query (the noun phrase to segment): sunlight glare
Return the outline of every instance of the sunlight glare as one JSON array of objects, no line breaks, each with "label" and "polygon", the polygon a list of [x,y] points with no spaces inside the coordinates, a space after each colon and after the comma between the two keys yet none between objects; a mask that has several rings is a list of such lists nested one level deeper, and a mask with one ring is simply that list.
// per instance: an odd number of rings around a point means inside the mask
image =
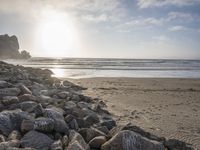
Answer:
[{"label": "sunlight glare", "polygon": [[75,53],[74,50],[75,52],[76,45],[78,45],[77,32],[75,27],[73,23],[71,18],[65,14],[63,14],[59,12],[47,10],[43,13],[43,19],[39,25],[39,31],[38,31],[40,39],[40,43],[42,48],[42,50],[44,50],[46,55],[52,57],[66,57]]}]

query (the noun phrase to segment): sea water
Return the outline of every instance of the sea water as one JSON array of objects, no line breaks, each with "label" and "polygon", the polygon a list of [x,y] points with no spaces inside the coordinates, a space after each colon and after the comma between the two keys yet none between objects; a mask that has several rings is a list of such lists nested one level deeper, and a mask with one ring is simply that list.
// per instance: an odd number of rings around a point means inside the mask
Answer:
[{"label": "sea water", "polygon": [[52,70],[54,74],[53,76],[61,78],[80,78],[101,77],[139,77],[144,78],[142,77],[151,78],[200,78],[200,60],[178,60],[156,59],[119,59],[97,58],[40,58],[36,57],[28,60],[3,60],[9,63],[21,65],[29,67],[34,67],[48,69]]}]

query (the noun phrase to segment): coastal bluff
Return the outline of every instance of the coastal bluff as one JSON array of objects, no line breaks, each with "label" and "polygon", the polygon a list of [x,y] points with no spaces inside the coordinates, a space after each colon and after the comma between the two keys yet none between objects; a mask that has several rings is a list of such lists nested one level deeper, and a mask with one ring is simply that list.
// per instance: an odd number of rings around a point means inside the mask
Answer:
[{"label": "coastal bluff", "polygon": [[3,59],[27,59],[31,57],[30,53],[28,53],[28,52],[24,50],[20,52],[19,51],[20,46],[19,45],[18,39],[15,35],[11,36],[10,36],[6,34],[4,35],[0,35],[0,58]]},{"label": "coastal bluff", "polygon": [[82,94],[82,90],[86,89],[66,80],[64,81],[51,77],[52,73],[50,70],[46,69],[34,68],[8,64],[4,62],[0,61],[0,150],[193,150],[192,146],[184,142],[174,139],[167,139],[163,137],[159,137],[152,134],[133,124],[120,125],[113,117],[113,116],[106,108],[106,103],[99,99],[86,96]]}]

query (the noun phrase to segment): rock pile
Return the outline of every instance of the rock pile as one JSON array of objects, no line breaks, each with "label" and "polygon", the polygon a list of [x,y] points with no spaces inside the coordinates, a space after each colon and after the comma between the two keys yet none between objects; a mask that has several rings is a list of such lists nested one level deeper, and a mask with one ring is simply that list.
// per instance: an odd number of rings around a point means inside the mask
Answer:
[{"label": "rock pile", "polygon": [[55,78],[51,77],[52,72],[48,70],[37,69],[11,65],[0,61],[0,150],[81,150],[146,150],[189,150],[193,149],[187,144],[178,140],[161,138],[153,135],[136,126],[129,124],[123,126],[117,125],[111,115],[105,108],[105,104],[101,101],[82,95],[80,92],[83,88],[66,81],[63,82]]}]

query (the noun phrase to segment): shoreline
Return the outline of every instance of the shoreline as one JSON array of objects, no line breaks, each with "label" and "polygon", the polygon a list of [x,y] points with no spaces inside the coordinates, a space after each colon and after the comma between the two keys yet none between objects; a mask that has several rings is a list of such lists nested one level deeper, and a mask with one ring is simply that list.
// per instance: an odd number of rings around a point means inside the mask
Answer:
[{"label": "shoreline", "polygon": [[190,143],[194,145],[200,149],[200,130],[199,126],[200,122],[200,99],[199,101],[200,93],[200,78],[190,79],[192,78],[113,78],[107,77],[109,78],[97,78],[67,79],[70,81],[84,87],[89,88],[83,91],[83,93],[94,98],[97,94],[97,98],[104,101],[107,105],[108,110],[113,114],[116,119],[118,123],[126,124],[126,123],[130,122],[139,126],[148,131],[157,135],[158,136],[162,136],[170,138],[177,138]]},{"label": "shoreline", "polygon": [[[126,84],[130,84],[131,79],[111,79],[103,81],[105,79],[86,79],[88,86],[87,91],[85,87],[69,80],[63,81],[57,78],[51,77],[52,73],[50,70],[46,69],[35,68],[11,65],[0,61],[0,145],[0,149],[33,150],[42,149],[46,150],[50,149],[54,150],[59,149],[71,150],[75,149],[88,150],[92,149],[101,150],[108,150],[112,149],[121,150],[133,149],[140,150],[154,150],[171,150],[175,148],[179,150],[185,149],[190,150],[196,149],[192,145],[183,141],[179,138],[174,139],[166,136],[162,137],[154,134],[135,122],[129,123],[129,119],[133,120],[135,118],[130,118],[127,114],[129,108],[124,105],[129,104],[129,99],[133,95],[128,96],[129,89],[133,91],[132,85],[117,84],[121,82],[127,81]],[[120,104],[119,101],[111,101],[115,99],[107,99],[108,101],[102,101],[99,96],[116,96],[117,90],[121,91],[120,96],[125,96],[124,99],[123,105],[117,105],[114,107],[108,103]],[[120,111],[124,116],[117,116],[112,110],[122,110],[123,107],[127,108],[126,112],[124,110]],[[100,88],[97,84],[92,84],[95,82],[100,82]],[[109,105],[106,107],[105,102]],[[97,93],[100,89],[101,93]],[[123,120],[118,120],[122,117]],[[124,121],[125,124],[120,124]],[[91,92],[90,94],[86,92]]]}]

